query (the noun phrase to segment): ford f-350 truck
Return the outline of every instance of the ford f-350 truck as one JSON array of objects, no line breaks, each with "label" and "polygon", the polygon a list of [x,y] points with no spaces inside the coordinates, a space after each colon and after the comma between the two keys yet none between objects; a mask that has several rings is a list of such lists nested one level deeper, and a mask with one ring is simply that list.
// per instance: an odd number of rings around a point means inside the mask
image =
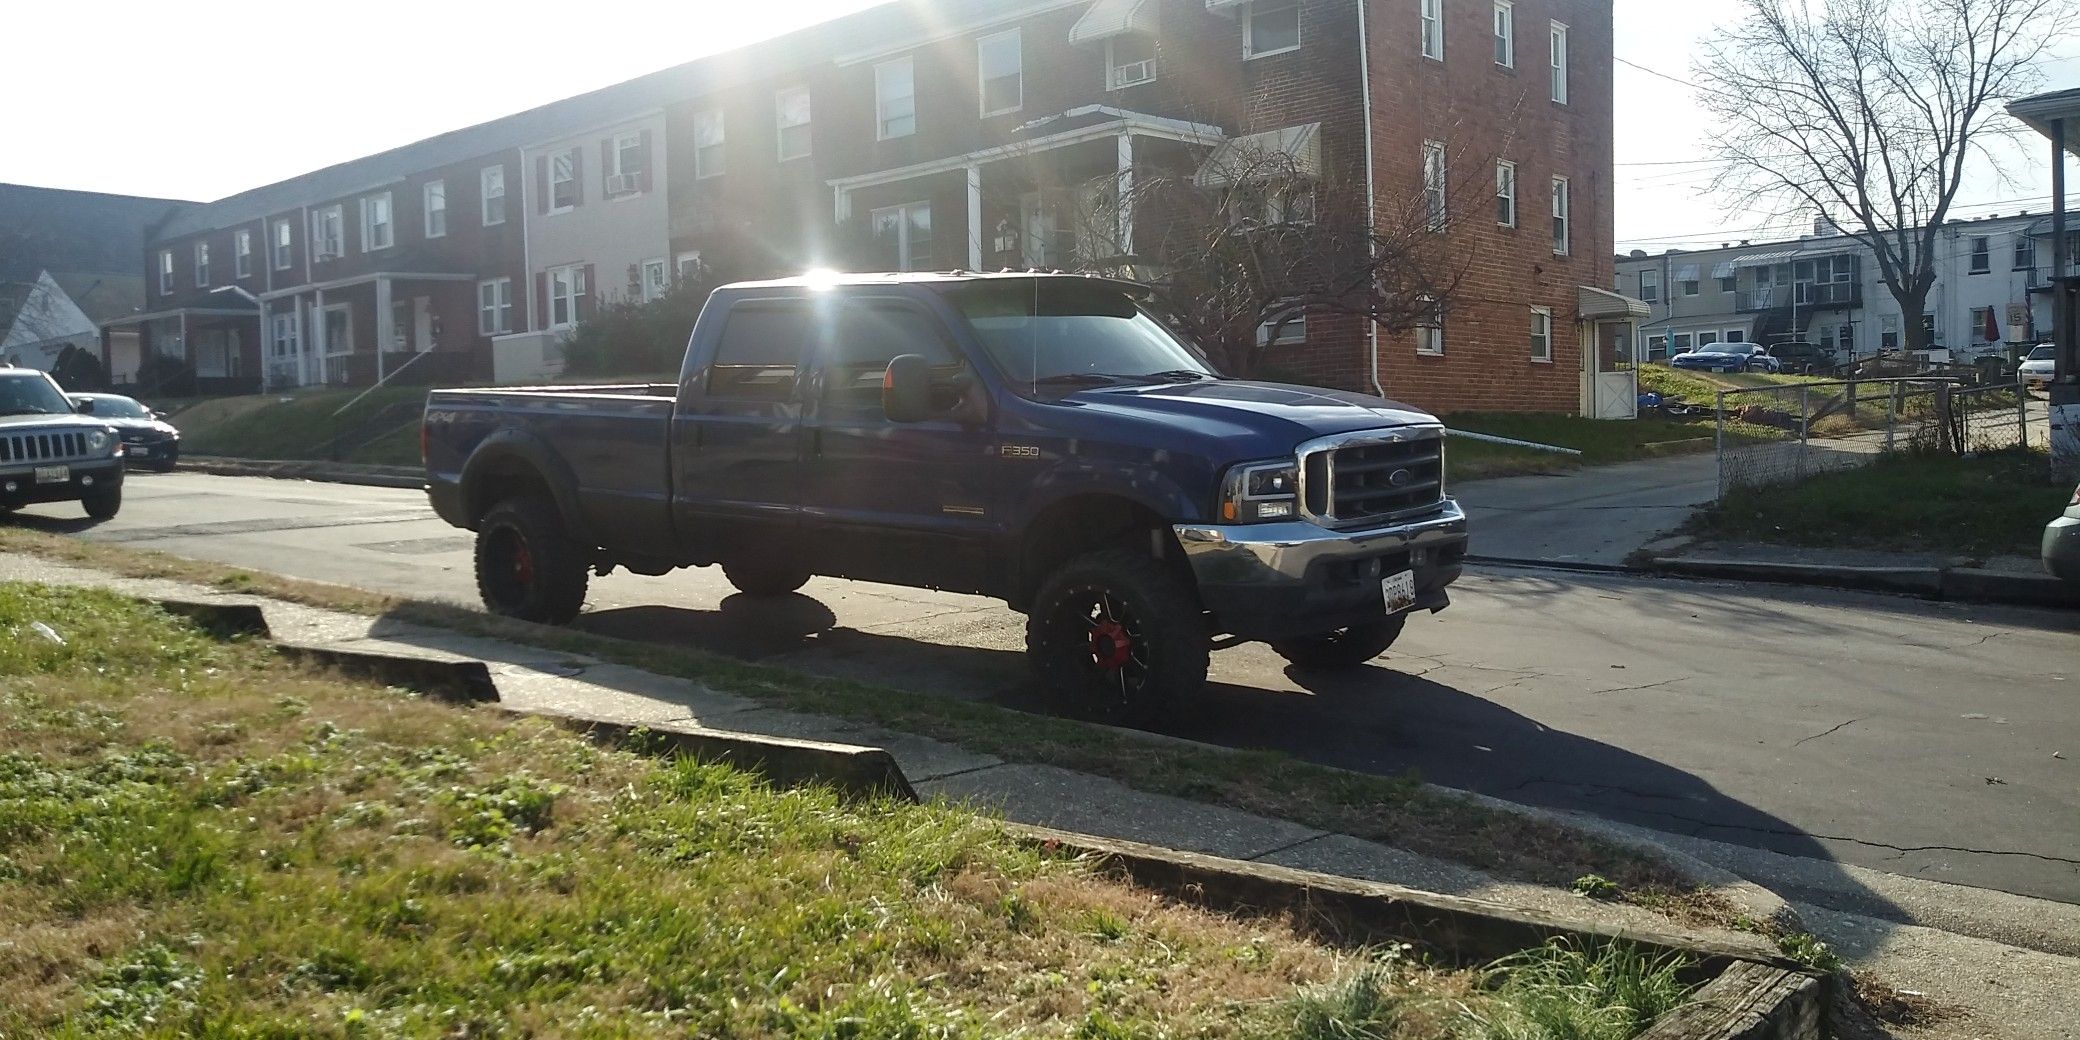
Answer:
[{"label": "ford f-350 truck", "polygon": [[563,624],[581,611],[590,574],[719,565],[732,586],[751,597],[789,594],[817,575],[995,596],[1025,614],[1028,655],[1045,684],[1087,714],[1145,724],[1178,707],[1204,683],[1211,648],[1262,640],[1300,667],[1356,666],[1386,651],[1413,610],[1443,610],[1468,540],[1464,515],[1444,490],[1444,430],[1434,417],[1382,399],[1338,391],[1226,379],[1148,309],[1145,286],[1083,275],[955,274],[841,275],[734,284],[715,291],[697,319],[677,384],[439,390],[428,396],[423,439],[432,505],[448,523],[476,532],[476,581],[488,610],[522,619]]}]

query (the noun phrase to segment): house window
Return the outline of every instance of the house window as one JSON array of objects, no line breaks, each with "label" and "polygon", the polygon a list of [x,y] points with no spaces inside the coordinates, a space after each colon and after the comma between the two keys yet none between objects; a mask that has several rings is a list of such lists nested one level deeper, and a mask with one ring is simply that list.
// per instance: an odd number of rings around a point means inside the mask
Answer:
[{"label": "house window", "polygon": [[2036,266],[2036,249],[2034,239],[2027,234],[2017,235],[2014,244],[2012,267],[2017,270],[2033,270]]},{"label": "house window", "polygon": [[719,110],[711,110],[696,114],[694,130],[695,147],[694,162],[696,179],[703,179],[718,176],[725,172],[725,130],[723,113]]},{"label": "house window", "polygon": [[322,324],[321,331],[323,348],[328,357],[354,353],[352,310],[349,304],[337,304],[324,307],[321,317]]},{"label": "house window", "polygon": [[579,149],[572,149],[556,153],[549,158],[549,175],[548,212],[553,213],[567,211],[577,206],[580,201],[578,178],[578,170],[581,153]]},{"label": "house window", "polygon": [[636,194],[642,191],[647,157],[644,134],[638,130],[616,133],[611,142],[611,168],[605,190],[610,195]]},{"label": "house window", "polygon": [[1882,350],[1896,350],[1899,345],[1899,321],[1898,316],[1890,315],[1881,316],[1881,326],[1880,345]]},{"label": "house window", "polygon": [[1554,21],[1550,28],[1551,100],[1560,104],[1568,103],[1569,26]]},{"label": "house window", "polygon": [[1975,307],[1970,310],[1970,330],[1967,338],[1975,340],[1991,342],[1998,341],[1998,329],[1992,337],[1986,335],[1989,326],[1994,324],[1992,307]]},{"label": "house window", "polygon": [[1530,343],[1530,359],[1536,362],[1551,362],[1553,358],[1552,331],[1552,313],[1550,307],[1534,306],[1531,310]]},{"label": "house window", "polygon": [[1249,59],[1296,50],[1300,45],[1300,12],[1297,4],[1269,2],[1258,0],[1250,4],[1244,22],[1244,58]]},{"label": "house window", "polygon": [[270,317],[271,329],[271,356],[277,360],[295,358],[300,352],[300,332],[297,316],[294,312],[275,313]]},{"label": "house window", "polygon": [[646,302],[656,300],[666,295],[669,289],[668,263],[663,259],[646,260],[642,265],[641,272],[642,297]]},{"label": "house window", "polygon": [[1306,343],[1307,337],[1306,315],[1304,310],[1287,313],[1262,323],[1257,330],[1256,341],[1258,346],[1289,345]]},{"label": "house window", "polygon": [[1937,315],[1933,313],[1924,313],[1921,317],[1921,324],[1924,346],[1937,346],[1939,342]]},{"label": "house window", "polygon": [[1551,198],[1553,251],[1556,256],[1565,256],[1569,254],[1571,241],[1570,226],[1571,211],[1570,186],[1566,177],[1554,177],[1552,183]]},{"label": "house window", "polygon": [[1733,276],[1724,276],[1717,279],[1719,286],[1719,291],[1725,293],[1734,293],[1737,289],[1737,277]]},{"label": "house window", "polygon": [[870,225],[875,239],[884,251],[884,258],[898,270],[926,270],[932,266],[932,230],[930,205],[927,201],[874,210],[870,215]]},{"label": "house window", "polygon": [[503,166],[484,167],[480,172],[482,226],[491,226],[503,224],[506,218],[506,201],[505,170]]},{"label": "house window", "polygon": [[391,196],[388,192],[364,197],[359,200],[363,252],[385,249],[391,247],[394,239],[391,215]]},{"label": "house window", "polygon": [[1676,279],[1678,292],[1685,297],[1695,297],[1701,293],[1701,280],[1698,276],[1698,268],[1694,265],[1687,265],[1678,270]]},{"label": "house window", "polygon": [[274,269],[285,270],[291,266],[293,254],[293,229],[290,221],[283,219],[275,221],[272,248]]},{"label": "house window", "polygon": [[569,265],[549,269],[547,276],[549,299],[549,323],[552,329],[568,328],[583,319],[583,304],[587,289],[584,265]]},{"label": "house window", "polygon": [[245,279],[252,275],[252,231],[243,229],[234,233],[234,276],[238,279]]},{"label": "house window", "polygon": [[1517,194],[1516,165],[1511,162],[1503,161],[1496,164],[1496,184],[1497,220],[1500,225],[1506,227],[1515,227],[1517,223]]},{"label": "house window", "polygon": [[1109,38],[1107,42],[1108,88],[1115,90],[1155,81],[1156,76],[1155,43],[1154,38],[1138,34],[1128,34]]},{"label": "house window", "polygon": [[1746,341],[1746,330],[1738,328],[1724,330],[1724,341],[1727,343],[1741,343]]},{"label": "house window", "polygon": [[1990,238],[1983,236],[1976,236],[1971,239],[1971,248],[1969,273],[1976,274],[1988,273],[1990,269]]},{"label": "house window", "polygon": [[510,277],[478,282],[479,334],[487,337],[512,331],[512,315],[513,307],[512,282]]},{"label": "house window", "polygon": [[779,91],[776,96],[776,122],[778,158],[782,162],[810,156],[811,152],[811,92],[806,86]]},{"label": "house window", "polygon": [[916,128],[916,104],[914,85],[914,68],[912,59],[904,58],[875,66],[877,139],[884,140],[912,135]]},{"label": "house window", "polygon": [[210,263],[209,246],[206,241],[194,243],[194,285],[199,288],[206,287],[210,284]]},{"label": "house window", "polygon": [[1853,355],[1854,351],[1854,324],[1846,323],[1837,328],[1837,350]]},{"label": "house window", "polygon": [[1419,14],[1420,20],[1420,40],[1422,57],[1443,61],[1443,36],[1441,16],[1441,8],[1442,0],[1420,0]]},{"label": "house window", "polygon": [[1425,296],[1418,298],[1424,309],[1416,327],[1416,353],[1426,355],[1442,356],[1445,350],[1445,332],[1443,315],[1434,298]]},{"label": "house window", "polygon": [[1655,302],[1659,300],[1660,275],[1658,271],[1650,270],[1644,270],[1639,273],[1639,299],[1645,302]]},{"label": "house window", "polygon": [[413,306],[410,300],[397,300],[392,303],[391,340],[390,351],[395,352],[412,352]]},{"label": "house window", "polygon": [[699,251],[688,251],[677,254],[674,260],[674,276],[681,280],[693,279],[699,276],[701,269],[701,255]]},{"label": "house window", "polygon": [[977,44],[980,112],[983,117],[1017,111],[1023,106],[1021,33],[1018,29],[1008,31],[981,38]]},{"label": "house window", "polygon": [[171,293],[173,289],[174,275],[174,263],[171,251],[161,250],[158,257],[159,265],[159,291],[162,295]]},{"label": "house window", "polygon": [[1674,333],[1669,339],[1669,350],[1671,355],[1686,352],[1690,349],[1692,338],[1691,333]]},{"label": "house window", "polygon": [[444,237],[447,230],[445,192],[445,184],[443,180],[434,180],[426,183],[423,190],[424,236],[430,239]]},{"label": "house window", "polygon": [[1426,141],[1423,146],[1423,182],[1428,230],[1439,231],[1444,229],[1447,220],[1446,199],[1446,156],[1445,147],[1441,142]]},{"label": "house window", "polygon": [[1493,11],[1494,57],[1496,65],[1508,68],[1514,68],[1514,49],[1513,4],[1508,0],[1495,0]]}]

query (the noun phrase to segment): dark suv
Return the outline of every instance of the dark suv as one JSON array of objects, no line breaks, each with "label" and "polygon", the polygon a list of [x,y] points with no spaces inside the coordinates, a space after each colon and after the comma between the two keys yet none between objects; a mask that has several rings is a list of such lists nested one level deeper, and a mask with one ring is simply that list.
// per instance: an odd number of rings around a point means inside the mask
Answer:
[{"label": "dark suv", "polygon": [[124,472],[123,446],[117,434],[108,423],[77,414],[74,406],[48,374],[34,369],[0,367],[0,510],[12,511],[28,504],[78,500],[91,518],[108,519],[120,510]]},{"label": "dark suv", "polygon": [[1777,359],[1784,373],[1808,375],[1821,375],[1832,374],[1840,365],[1835,351],[1831,348],[1802,341],[1784,341],[1771,344],[1768,353]]}]

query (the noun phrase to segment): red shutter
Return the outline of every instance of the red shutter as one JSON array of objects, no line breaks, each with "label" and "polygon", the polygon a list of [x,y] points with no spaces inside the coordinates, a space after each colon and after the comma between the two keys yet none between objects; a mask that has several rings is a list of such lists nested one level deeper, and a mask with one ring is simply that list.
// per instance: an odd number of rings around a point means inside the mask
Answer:
[{"label": "red shutter", "polygon": [[546,214],[550,206],[550,192],[547,156],[537,156],[535,167],[537,214]]},{"label": "red shutter", "polygon": [[583,321],[591,315],[593,311],[590,302],[599,289],[597,285],[593,264],[588,263],[583,266],[584,293],[578,298],[574,311],[574,318],[579,321]]},{"label": "red shutter", "polygon": [[573,189],[573,207],[583,205],[585,197],[584,188],[582,180],[582,148],[573,147],[569,152]]},{"label": "red shutter", "polygon": [[652,173],[654,165],[652,147],[652,132],[648,129],[641,131],[640,138],[641,167],[640,176],[640,191],[647,193],[652,190]]},{"label": "red shutter", "polygon": [[535,275],[535,319],[532,328],[536,330],[546,329],[549,325],[550,306],[549,301],[549,284],[547,272],[540,272]]},{"label": "red shutter", "polygon": [[614,157],[613,138],[601,138],[600,151],[600,156],[602,175],[603,197],[612,198],[614,193],[608,189],[609,181],[614,172]]}]

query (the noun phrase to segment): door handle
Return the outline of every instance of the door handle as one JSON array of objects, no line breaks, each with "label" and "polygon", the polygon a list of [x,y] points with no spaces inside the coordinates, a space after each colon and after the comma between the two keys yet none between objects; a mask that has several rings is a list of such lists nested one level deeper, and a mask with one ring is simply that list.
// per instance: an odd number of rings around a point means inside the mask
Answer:
[{"label": "door handle", "polygon": [[810,431],[810,456],[820,458],[822,453],[823,439],[821,427],[812,427]]}]

